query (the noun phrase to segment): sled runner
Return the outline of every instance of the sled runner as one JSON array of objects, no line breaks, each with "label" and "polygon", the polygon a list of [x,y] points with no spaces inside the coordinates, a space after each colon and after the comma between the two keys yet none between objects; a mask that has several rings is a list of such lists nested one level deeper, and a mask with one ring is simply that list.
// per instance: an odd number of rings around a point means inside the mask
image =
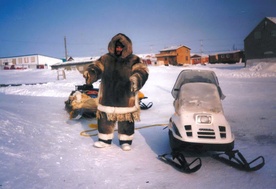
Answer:
[{"label": "sled runner", "polygon": [[247,171],[256,171],[263,167],[265,163],[264,159],[261,155],[249,163],[238,150],[233,150],[234,146],[234,136],[231,130],[231,128],[224,115],[221,100],[225,98],[219,85],[218,79],[213,71],[205,70],[184,70],[179,74],[171,93],[175,100],[173,104],[176,112],[170,118],[168,127],[169,129],[169,140],[172,151],[172,153],[158,156],[159,159],[168,163],[176,167],[183,172],[190,173],[198,171],[201,166],[201,162],[198,157],[189,164],[186,160],[184,154],[189,151],[204,152],[213,152],[213,157],[229,164],[237,168]]},{"label": "sled runner", "polygon": [[[97,109],[98,102],[97,98],[99,89],[98,88],[94,88],[93,85],[88,85],[84,84],[86,85],[79,85],[75,86],[75,90],[70,93],[68,100],[65,101],[65,108],[70,115],[70,119],[80,119],[81,117],[90,118],[95,118]],[[147,99],[143,93],[139,91],[138,94],[139,101],[140,107],[143,111],[144,110],[151,108],[153,104],[152,102],[147,103],[147,104],[142,101],[143,99]]]}]

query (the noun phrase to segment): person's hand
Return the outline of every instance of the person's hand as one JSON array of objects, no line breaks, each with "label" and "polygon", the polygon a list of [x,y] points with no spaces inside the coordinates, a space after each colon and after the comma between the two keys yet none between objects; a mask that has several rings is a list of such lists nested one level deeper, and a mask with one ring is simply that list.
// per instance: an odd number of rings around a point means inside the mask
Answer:
[{"label": "person's hand", "polygon": [[83,76],[85,79],[87,85],[91,85],[93,82],[95,76],[92,72],[86,71],[84,71]]},{"label": "person's hand", "polygon": [[137,92],[138,90],[138,81],[137,77],[133,76],[130,77],[131,87],[131,92]]}]

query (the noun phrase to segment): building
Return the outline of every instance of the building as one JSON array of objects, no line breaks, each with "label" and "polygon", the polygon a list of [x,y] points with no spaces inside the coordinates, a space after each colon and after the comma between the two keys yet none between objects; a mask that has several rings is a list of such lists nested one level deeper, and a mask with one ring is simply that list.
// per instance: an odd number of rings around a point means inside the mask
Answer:
[{"label": "building", "polygon": [[227,63],[231,64],[235,63],[244,62],[244,51],[240,50],[238,50],[234,51],[222,52],[216,53],[209,55],[209,63],[213,63],[211,64],[218,63]]},{"label": "building", "polygon": [[136,54],[137,56],[141,58],[144,63],[148,65],[155,65],[157,64],[157,60],[155,56],[155,54]]},{"label": "building", "polygon": [[97,56],[95,57],[69,57],[67,61],[65,59],[64,62],[57,63],[51,66],[52,69],[55,70],[63,69],[66,70],[77,70],[81,73],[83,73],[89,65],[101,57]]},{"label": "building", "polygon": [[173,47],[164,49],[160,51],[160,54],[156,54],[157,62],[158,65],[179,65],[190,64],[190,51],[191,49],[187,47],[182,45],[182,46]]},{"label": "building", "polygon": [[62,62],[62,60],[60,59],[42,55],[36,54],[29,54],[31,55],[27,55],[8,57],[4,57],[0,58],[0,69],[41,69],[50,68],[50,66],[59,62]]},{"label": "building", "polygon": [[244,46],[246,63],[248,60],[259,59],[272,59],[270,58],[276,59],[276,17],[265,17],[249,34],[244,40]]},{"label": "building", "polygon": [[93,63],[93,60],[82,60],[80,61],[68,61],[60,63],[55,64],[50,67],[54,70],[64,69],[62,70],[77,70],[81,73],[83,73],[90,64]]},{"label": "building", "polygon": [[200,54],[191,54],[190,60],[191,58],[191,64],[205,64],[209,62],[209,55],[204,54],[198,55]]}]

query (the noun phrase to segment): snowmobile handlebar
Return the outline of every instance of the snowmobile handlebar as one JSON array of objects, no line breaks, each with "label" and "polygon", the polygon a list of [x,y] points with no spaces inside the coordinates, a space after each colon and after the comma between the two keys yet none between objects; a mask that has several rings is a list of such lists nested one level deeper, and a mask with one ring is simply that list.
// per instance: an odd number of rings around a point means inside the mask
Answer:
[{"label": "snowmobile handlebar", "polygon": [[86,90],[90,90],[94,89],[95,90],[93,86],[94,85],[89,85],[86,84],[82,85],[77,85],[75,86],[76,90],[85,91]]}]

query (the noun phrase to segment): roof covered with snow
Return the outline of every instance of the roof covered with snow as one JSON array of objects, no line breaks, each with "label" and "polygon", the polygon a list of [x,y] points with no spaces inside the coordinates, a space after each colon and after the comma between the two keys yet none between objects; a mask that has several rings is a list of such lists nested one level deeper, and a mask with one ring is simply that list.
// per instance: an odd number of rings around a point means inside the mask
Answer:
[{"label": "roof covered with snow", "polygon": [[270,20],[276,24],[276,17],[265,17]]},{"label": "roof covered with snow", "polygon": [[239,52],[242,52],[242,50],[232,50],[234,51],[230,51],[218,52],[210,54],[210,55],[214,55],[225,54],[231,54]]},{"label": "roof covered with snow", "polygon": [[167,51],[176,50],[180,48],[181,47],[185,47],[189,49],[191,49],[189,47],[182,45],[178,45],[180,46],[173,46],[166,48],[165,48],[159,51]]},{"label": "roof covered with snow", "polygon": [[208,57],[209,55],[208,54],[200,53],[190,53],[191,58],[192,57],[194,56],[203,57]]}]

